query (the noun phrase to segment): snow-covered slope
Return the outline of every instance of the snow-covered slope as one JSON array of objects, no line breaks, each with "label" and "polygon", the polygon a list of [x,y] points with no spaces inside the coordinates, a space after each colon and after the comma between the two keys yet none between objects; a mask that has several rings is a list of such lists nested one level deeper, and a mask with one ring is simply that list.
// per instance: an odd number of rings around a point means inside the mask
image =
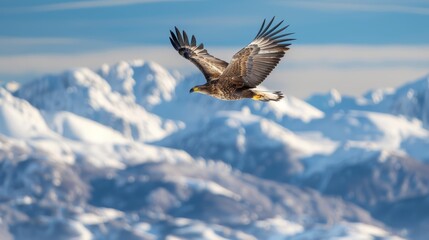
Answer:
[{"label": "snow-covered slope", "polygon": [[72,139],[76,141],[91,143],[122,143],[130,141],[123,136],[123,135],[118,132],[99,123],[86,118],[84,118],[69,112],[58,112],[50,116],[46,116],[51,127],[54,131],[58,133],[67,138]]},{"label": "snow-covered slope", "polygon": [[306,132],[294,133],[271,120],[255,115],[251,114],[249,108],[244,108],[241,112],[231,111],[221,111],[214,115],[206,122],[185,129],[169,136],[158,142],[157,144],[164,146],[172,147],[185,150],[195,157],[203,157],[209,159],[217,159],[223,161],[240,170],[246,172],[272,179],[279,180],[302,170],[300,159],[317,155],[329,155],[337,148],[337,143],[325,138],[316,132]]},{"label": "snow-covered slope", "polygon": [[38,136],[49,133],[49,129],[39,111],[26,101],[21,99],[16,98],[4,88],[0,88],[0,133],[4,135],[16,138],[29,138]]},{"label": "snow-covered slope", "polygon": [[338,148],[329,155],[323,156],[310,157],[307,169],[307,173],[318,171],[322,172],[329,168],[339,164],[349,164],[353,162],[350,158],[363,161],[367,158],[361,156],[369,156],[377,152],[394,152],[407,155],[426,162],[429,158],[429,152],[421,150],[425,147],[429,147],[429,131],[423,127],[421,122],[415,119],[409,120],[402,116],[396,116],[383,113],[356,111],[351,111],[344,112],[342,111],[331,114],[320,120],[314,121],[306,126],[306,130],[311,131],[317,131],[327,138],[337,142]]},{"label": "snow-covered slope", "polygon": [[320,239],[336,239],[347,240],[364,239],[373,240],[377,239],[392,240],[403,240],[404,238],[399,237],[392,234],[379,227],[369,225],[361,223],[344,222],[335,226],[336,227],[328,228],[322,227],[303,232],[295,235],[290,238],[292,240],[297,240]]},{"label": "snow-covered slope", "polygon": [[[109,237],[114,239],[179,237],[187,239],[194,239],[222,237],[228,239],[256,239],[274,234],[288,236],[312,229],[315,222],[328,228],[333,227],[332,223],[343,221],[358,221],[373,226],[383,227],[380,223],[372,219],[363,209],[334,198],[325,198],[315,191],[303,190],[293,186],[260,179],[233,171],[228,165],[205,160],[174,162],[153,162],[127,166],[120,170],[105,169],[101,166],[95,165],[89,166],[80,161],[72,165],[49,158],[51,154],[35,155],[33,150],[23,142],[0,137],[0,154],[1,158],[0,171],[0,197],[4,205],[0,209],[3,224],[7,226],[7,232],[19,239],[57,239],[59,235],[65,239],[79,238],[102,239]],[[279,229],[287,223],[297,229],[286,231]],[[330,215],[333,210],[336,214]]]}]

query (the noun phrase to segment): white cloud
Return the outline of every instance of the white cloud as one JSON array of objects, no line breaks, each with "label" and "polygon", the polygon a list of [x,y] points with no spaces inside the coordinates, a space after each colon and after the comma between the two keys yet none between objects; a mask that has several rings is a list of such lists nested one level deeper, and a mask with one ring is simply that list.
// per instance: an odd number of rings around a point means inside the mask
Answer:
[{"label": "white cloud", "polygon": [[[335,87],[341,92],[353,95],[358,95],[370,89],[392,87],[418,78],[429,73],[429,45],[421,46],[405,46],[401,45],[391,46],[321,45],[294,45],[278,66],[263,84],[270,88],[283,91],[288,94],[303,98],[315,92],[327,91]],[[176,69],[184,73],[197,72],[197,68],[191,63],[181,57],[169,46],[146,46],[115,49],[106,51],[69,54],[44,54],[0,56],[0,76],[17,76],[31,73],[36,76],[46,73],[53,73],[76,67],[84,67],[97,68],[104,63],[114,63],[120,60],[127,60],[140,59],[153,60],[170,69]],[[210,53],[218,57],[228,61],[240,47],[230,47],[226,48],[209,48]]]},{"label": "white cloud", "polygon": [[174,64],[174,67],[178,67],[187,62],[179,61],[181,56],[176,56],[175,52],[172,52],[170,48],[152,46],[154,47],[145,47],[125,48],[95,52],[63,54],[30,54],[6,56],[0,56],[0,72],[10,74],[14,73],[18,74],[25,71],[37,73],[55,72],[70,68],[79,67],[96,67],[104,63],[113,63],[125,59],[138,59],[142,58],[149,59],[163,63],[168,67],[173,67],[173,58],[180,64]]},{"label": "white cloud", "polygon": [[390,1],[331,1],[286,1],[280,3],[291,5],[298,7],[313,9],[324,10],[343,10],[354,11],[377,12],[392,12],[401,13],[418,14],[429,15],[429,7],[418,6],[414,4],[414,6],[410,6],[411,2],[407,1],[402,2]]},{"label": "white cloud", "polygon": [[44,5],[40,5],[29,7],[20,8],[19,10],[23,11],[36,12],[42,12],[55,11],[66,10],[85,9],[92,8],[107,7],[111,7],[125,5],[143,4],[152,3],[164,2],[183,1],[181,0],[94,0],[90,1],[77,1],[61,3],[48,4]]}]

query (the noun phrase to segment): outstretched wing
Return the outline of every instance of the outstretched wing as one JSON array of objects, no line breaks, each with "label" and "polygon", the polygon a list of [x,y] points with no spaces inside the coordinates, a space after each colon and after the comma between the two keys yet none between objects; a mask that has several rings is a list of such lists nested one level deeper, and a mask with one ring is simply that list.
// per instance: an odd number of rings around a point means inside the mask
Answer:
[{"label": "outstretched wing", "polygon": [[279,26],[284,22],[282,21],[272,27],[271,26],[274,20],[274,16],[271,21],[265,26],[265,20],[264,20],[258,33],[252,42],[246,47],[242,49],[234,55],[228,66],[220,77],[220,80],[230,81],[235,84],[241,86],[250,87],[252,88],[258,86],[271,72],[276,66],[289,48],[287,47],[291,44],[288,42],[295,39],[285,38],[285,37],[293,33],[282,33],[289,25],[279,28]]},{"label": "outstretched wing", "polygon": [[197,66],[201,71],[204,75],[207,81],[210,81],[218,78],[227,67],[228,63],[224,61],[214,57],[207,52],[202,43],[197,47],[196,39],[193,34],[190,43],[187,35],[185,31],[183,31],[183,37],[179,30],[175,27],[176,34],[170,31],[171,35],[170,39],[171,43],[176,50],[185,58],[189,60]]}]

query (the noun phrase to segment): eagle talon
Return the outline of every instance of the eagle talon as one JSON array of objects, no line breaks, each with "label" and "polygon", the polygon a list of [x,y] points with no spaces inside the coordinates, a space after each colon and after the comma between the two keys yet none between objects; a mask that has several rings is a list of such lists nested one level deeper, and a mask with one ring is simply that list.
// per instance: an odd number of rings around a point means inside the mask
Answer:
[{"label": "eagle talon", "polygon": [[259,95],[255,95],[251,98],[254,100],[257,100],[258,101],[259,99],[260,101],[263,96]]}]

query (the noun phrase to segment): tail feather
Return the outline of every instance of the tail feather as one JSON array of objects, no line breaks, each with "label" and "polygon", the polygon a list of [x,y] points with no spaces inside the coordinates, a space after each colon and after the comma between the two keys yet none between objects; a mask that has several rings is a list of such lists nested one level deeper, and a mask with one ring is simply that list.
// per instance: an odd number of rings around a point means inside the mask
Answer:
[{"label": "tail feather", "polygon": [[284,96],[282,92],[278,91],[271,92],[267,91],[254,90],[250,90],[255,94],[252,97],[253,100],[264,101],[278,101],[285,97]]}]

